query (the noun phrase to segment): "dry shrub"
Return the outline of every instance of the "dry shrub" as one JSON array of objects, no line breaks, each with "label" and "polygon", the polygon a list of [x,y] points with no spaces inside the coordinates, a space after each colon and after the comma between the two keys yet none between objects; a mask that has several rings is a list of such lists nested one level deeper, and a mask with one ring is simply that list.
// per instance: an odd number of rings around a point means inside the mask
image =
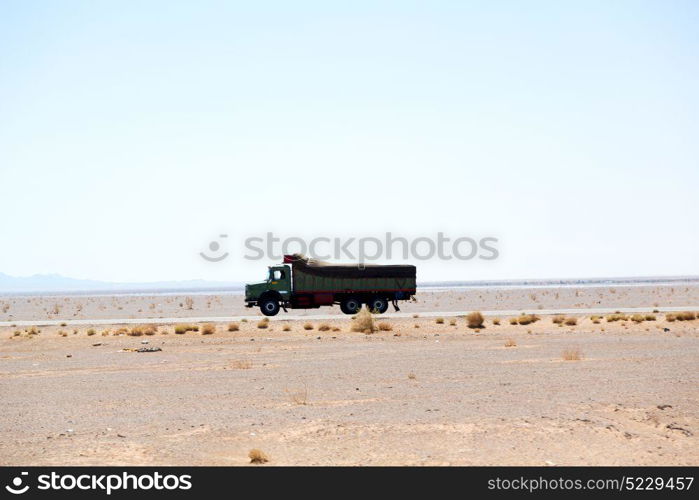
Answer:
[{"label": "dry shrub", "polygon": [[67,325],[67,323],[63,322],[61,323],[60,324],[61,327],[66,327]]},{"label": "dry shrub", "polygon": [[537,315],[531,314],[523,314],[517,318],[517,323],[520,325],[527,325],[533,323],[540,320],[540,319]]},{"label": "dry shrub", "polygon": [[247,359],[242,359],[244,360],[236,360],[231,363],[231,367],[235,369],[248,369],[252,368],[252,361]]},{"label": "dry shrub", "polygon": [[420,327],[420,325],[416,323],[415,325],[414,323],[414,328],[419,329]]},{"label": "dry shrub", "polygon": [[268,456],[262,451],[258,449],[253,449],[249,451],[248,456],[250,460],[250,463],[255,464],[263,464],[268,462],[269,460]]},{"label": "dry shrub", "polygon": [[582,352],[578,349],[567,349],[562,352],[562,358],[567,361],[574,361],[581,360],[582,358]]},{"label": "dry shrub", "polygon": [[259,321],[258,320],[257,327],[259,329],[265,329],[269,327],[269,320],[268,318],[264,318]]},{"label": "dry shrub", "polygon": [[518,323],[518,319],[514,317],[509,319],[509,324],[512,325],[517,325]]},{"label": "dry shrub", "polygon": [[691,321],[697,319],[697,317],[696,313],[688,311],[683,311],[685,312],[679,312],[675,314],[676,319],[679,321]]},{"label": "dry shrub", "polygon": [[412,372],[408,374],[408,379],[413,380],[417,379],[416,378],[416,377],[415,373],[412,373]]},{"label": "dry shrub", "polygon": [[308,388],[304,383],[304,387],[300,389],[296,389],[292,390],[286,389],[285,390],[289,397],[292,402],[297,405],[307,405],[308,397]]},{"label": "dry shrub", "polygon": [[175,334],[184,334],[188,332],[188,331],[192,331],[196,332],[199,331],[199,327],[197,325],[185,324],[177,324],[179,325],[175,325],[174,330]]},{"label": "dry shrub", "polygon": [[615,313],[607,316],[606,319],[607,322],[626,321],[628,320],[628,316],[622,313]]},{"label": "dry shrub", "polygon": [[185,299],[185,303],[186,309],[191,310],[193,309],[193,304],[194,302],[192,298],[190,297],[186,297]]},{"label": "dry shrub", "polygon": [[322,331],[322,332],[331,330],[331,326],[325,323],[323,323],[318,327],[318,331]]},{"label": "dry shrub", "polygon": [[374,323],[374,319],[371,313],[366,309],[362,309],[352,320],[351,327],[351,331],[354,332],[372,333],[376,331],[376,327]]},{"label": "dry shrub", "polygon": [[565,325],[569,326],[573,326],[577,325],[577,318],[573,317],[567,317],[565,321]]},{"label": "dry shrub", "polygon": [[119,335],[124,335],[128,334],[129,331],[128,328],[124,327],[120,327],[112,334],[116,336]]},{"label": "dry shrub", "polygon": [[435,319],[435,323],[438,324],[444,324],[444,318],[440,317],[439,317]]},{"label": "dry shrub", "polygon": [[379,322],[377,326],[379,331],[392,331],[393,329],[392,325],[390,323],[386,322]]},{"label": "dry shrub", "polygon": [[216,328],[214,324],[208,323],[202,326],[201,330],[201,334],[204,335],[210,335],[215,333],[216,332]]},{"label": "dry shrub", "polygon": [[670,322],[674,322],[677,318],[676,314],[672,313],[667,313],[665,316],[666,321]]},{"label": "dry shrub", "polygon": [[151,336],[156,334],[158,329],[157,325],[152,325],[148,324],[150,325],[144,325],[143,328],[143,333],[146,335]]},{"label": "dry shrub", "polygon": [[645,321],[645,316],[640,314],[633,314],[630,318],[633,322],[638,323]]},{"label": "dry shrub", "polygon": [[513,339],[507,339],[504,345],[506,347],[516,347],[517,345],[515,340]]},{"label": "dry shrub", "polygon": [[468,328],[483,328],[484,320],[485,322],[483,315],[479,311],[475,311],[470,313],[466,316]]},{"label": "dry shrub", "polygon": [[411,316],[415,319],[419,318],[419,314],[414,314]]},{"label": "dry shrub", "polygon": [[289,324],[285,324],[282,328],[282,332],[283,331],[287,332],[292,330],[291,326]]},{"label": "dry shrub", "polygon": [[552,322],[555,324],[561,325],[563,324],[565,320],[565,316],[559,315],[557,315],[552,318]]},{"label": "dry shrub", "polygon": [[334,332],[338,332],[342,330],[338,327],[333,327],[332,330]]},{"label": "dry shrub", "polygon": [[248,319],[247,318],[243,318],[242,320],[241,318],[241,323],[247,323],[248,321]]},{"label": "dry shrub", "polygon": [[457,322],[456,319],[450,319],[449,324],[451,326],[456,326]]},{"label": "dry shrub", "polygon": [[656,316],[653,314],[646,314],[645,317],[645,321],[656,321]]},{"label": "dry shrub", "polygon": [[303,326],[304,330],[310,331],[308,330],[313,330],[314,327],[312,323],[308,322],[306,324],[305,322]]},{"label": "dry shrub", "polygon": [[[58,332],[62,337],[66,337],[68,334],[68,333],[62,330]],[[15,335],[17,335],[21,332],[17,331],[16,330]]]},{"label": "dry shrub", "polygon": [[492,321],[493,325],[499,326],[500,324],[500,319],[498,318],[494,318]]},{"label": "dry shrub", "polygon": [[87,333],[88,336],[92,336],[96,334],[96,330],[93,328],[89,328],[86,333]]},{"label": "dry shrub", "polygon": [[227,328],[228,331],[231,332],[239,331],[240,328],[238,323],[232,322],[234,323],[230,323]]},{"label": "dry shrub", "polygon": [[143,327],[141,326],[134,326],[128,331],[127,335],[132,336],[142,336],[143,334]]}]

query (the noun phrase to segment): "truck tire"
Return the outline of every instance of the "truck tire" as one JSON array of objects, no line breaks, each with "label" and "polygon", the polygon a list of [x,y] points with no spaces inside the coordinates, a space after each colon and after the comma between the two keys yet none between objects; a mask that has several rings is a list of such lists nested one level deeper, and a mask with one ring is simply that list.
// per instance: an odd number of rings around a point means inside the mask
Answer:
[{"label": "truck tire", "polygon": [[346,314],[354,314],[358,313],[362,306],[362,302],[358,298],[354,297],[347,297],[341,301],[340,306],[342,312]]},{"label": "truck tire", "polygon": [[386,312],[389,306],[388,301],[383,297],[375,296],[370,298],[367,304],[368,309],[373,313],[378,314],[382,314]]},{"label": "truck tire", "polygon": [[269,298],[261,301],[259,305],[261,310],[262,314],[266,316],[273,316],[277,315],[280,309],[280,305],[277,299]]}]

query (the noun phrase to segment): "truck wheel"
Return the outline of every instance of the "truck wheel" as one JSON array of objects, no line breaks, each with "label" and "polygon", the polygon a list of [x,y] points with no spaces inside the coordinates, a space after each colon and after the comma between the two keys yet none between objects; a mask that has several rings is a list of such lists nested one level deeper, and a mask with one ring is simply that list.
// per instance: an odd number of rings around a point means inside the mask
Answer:
[{"label": "truck wheel", "polygon": [[372,313],[378,314],[382,314],[387,311],[388,307],[388,302],[385,298],[381,297],[373,297],[367,302],[367,306]]},{"label": "truck wheel", "polygon": [[278,300],[273,299],[265,299],[260,302],[260,308],[262,313],[266,316],[274,316],[278,314],[280,307]]},{"label": "truck wheel", "polygon": [[355,297],[349,297],[342,300],[340,306],[343,313],[348,314],[355,314],[361,309],[362,305],[361,301]]}]

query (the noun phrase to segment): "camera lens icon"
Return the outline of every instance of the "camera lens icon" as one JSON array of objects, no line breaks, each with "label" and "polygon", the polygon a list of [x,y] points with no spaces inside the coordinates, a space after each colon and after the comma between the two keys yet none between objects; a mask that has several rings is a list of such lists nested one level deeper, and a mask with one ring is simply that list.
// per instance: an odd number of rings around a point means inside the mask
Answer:
[{"label": "camera lens icon", "polygon": [[[221,249],[221,245],[219,241],[215,240],[210,242],[208,246],[208,250],[214,255],[212,256],[200,251],[200,256],[205,260],[209,262],[220,262],[228,257],[229,253],[224,251],[221,255],[216,255],[219,251]],[[218,236],[222,239],[229,237],[227,234],[222,234]]]},{"label": "camera lens icon", "polygon": [[26,472],[21,472],[21,475],[13,478],[12,482],[12,486],[6,485],[5,487],[7,491],[13,494],[23,494],[29,489],[29,485],[25,485],[24,487],[21,487],[23,480],[22,476],[26,476],[29,474]]}]

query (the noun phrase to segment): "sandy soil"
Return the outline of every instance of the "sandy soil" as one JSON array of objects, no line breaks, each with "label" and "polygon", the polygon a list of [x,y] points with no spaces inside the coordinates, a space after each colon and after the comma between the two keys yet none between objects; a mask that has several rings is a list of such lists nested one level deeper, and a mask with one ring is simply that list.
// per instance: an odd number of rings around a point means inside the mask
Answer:
[{"label": "sandy soil", "polygon": [[[302,322],[273,318],[268,329],[260,329],[254,321],[239,324],[240,331],[230,332],[220,323],[212,336],[194,332],[176,335],[172,325],[161,325],[154,336],[115,335],[120,325],[99,326],[91,336],[88,326],[44,327],[34,336],[26,328],[0,328],[0,395],[3,405],[0,415],[0,465],[11,465],[248,464],[248,450],[258,447],[270,456],[270,464],[467,464],[585,465],[590,464],[699,465],[699,320],[668,322],[662,313],[653,321],[593,322],[589,316],[577,316],[577,325],[557,326],[549,315],[530,325],[511,325],[505,316],[497,326],[489,316],[483,329],[468,329],[464,317],[438,324],[434,318],[381,319],[392,329],[371,334],[351,333],[349,317],[311,322],[313,330],[305,330]],[[649,294],[647,298],[660,304],[693,302],[695,291],[689,295]],[[160,346],[161,352],[139,353],[122,349],[144,347]],[[582,360],[564,360],[563,351],[578,351]],[[331,329],[319,331],[322,322]]]}]

